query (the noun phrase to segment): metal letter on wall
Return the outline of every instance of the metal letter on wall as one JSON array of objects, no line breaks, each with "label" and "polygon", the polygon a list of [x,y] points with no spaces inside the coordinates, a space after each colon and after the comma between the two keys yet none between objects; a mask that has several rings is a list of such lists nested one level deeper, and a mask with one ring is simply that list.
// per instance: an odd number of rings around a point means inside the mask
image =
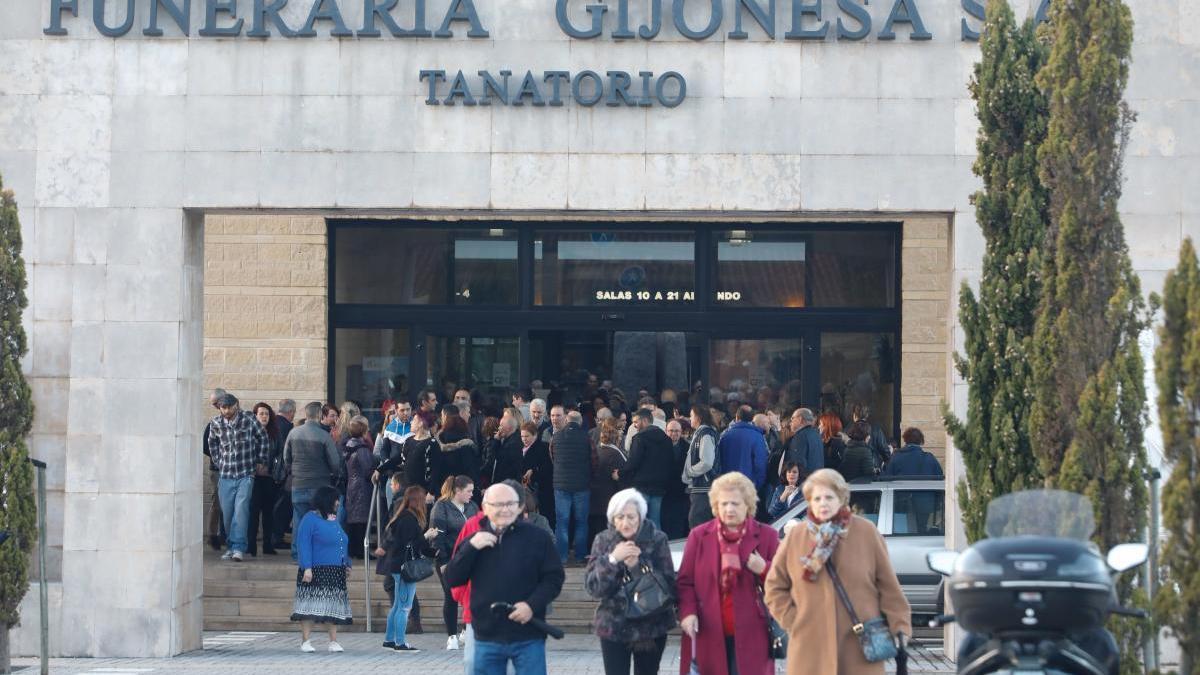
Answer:
[{"label": "metal letter on wall", "polygon": [[[240,34],[244,20],[237,17],[237,0],[206,0],[206,7],[205,14],[206,18],[204,27],[199,31],[199,35],[207,37],[228,36],[236,36]],[[228,13],[230,17],[238,19],[232,26],[222,27],[217,26],[217,13]]]},{"label": "metal letter on wall", "polygon": [[147,26],[142,33],[147,36],[158,37],[164,34],[158,23],[158,10],[160,5],[165,8],[184,36],[190,35],[190,14],[191,0],[181,0],[182,6],[175,4],[174,0],[151,0],[149,21]]},{"label": "metal letter on wall", "polygon": [[925,28],[916,5],[916,0],[895,0],[883,29],[878,36],[878,40],[895,40],[895,35],[893,28],[895,23],[907,23],[911,25],[910,40],[930,40],[933,36]]},{"label": "metal letter on wall", "polygon": [[[822,0],[816,0],[811,4],[805,4],[800,0],[794,0],[792,7],[792,27],[784,36],[786,40],[824,40],[829,28],[829,21],[822,21]],[[819,27],[811,29],[803,28],[804,16],[813,16],[819,23]]]},{"label": "metal letter on wall", "polygon": [[[985,9],[980,0],[961,0],[962,9],[973,18],[982,21],[986,20],[986,14]],[[979,41],[981,33],[971,28],[966,18],[961,19],[961,39],[964,41]]]},{"label": "metal letter on wall", "polygon": [[597,37],[601,34],[603,17],[609,8],[605,5],[587,5],[586,10],[591,18],[591,27],[586,29],[578,29],[573,26],[567,16],[567,8],[568,0],[557,0],[555,9],[556,19],[561,30],[570,37],[578,39],[589,39]]},{"label": "metal letter on wall", "polygon": [[61,18],[62,11],[70,11],[73,16],[78,16],[78,0],[50,0],[50,25],[42,31],[48,35],[67,35],[68,31],[62,27]]},{"label": "metal letter on wall", "polygon": [[272,36],[267,27],[268,20],[274,25],[279,34],[285,37],[294,37],[298,34],[286,24],[280,15],[280,11],[284,9],[288,0],[273,0],[268,4],[264,4],[265,0],[254,0],[252,15],[252,22],[251,29],[247,32],[247,36],[266,38]]},{"label": "metal letter on wall", "polygon": [[434,37],[445,38],[452,37],[453,33],[450,29],[451,22],[462,21],[468,22],[470,26],[466,36],[473,38],[489,38],[489,32],[483,28],[472,0],[453,0],[440,27],[435,33]]},{"label": "metal letter on wall", "polygon": [[712,36],[719,28],[723,19],[723,5],[722,0],[710,0],[711,12],[709,25],[699,31],[695,31],[688,27],[684,14],[685,10],[686,0],[673,0],[672,8],[674,21],[677,30],[686,37],[693,40],[702,40]]},{"label": "metal letter on wall", "polygon": [[765,9],[758,4],[758,0],[738,0],[735,4],[735,28],[727,35],[731,39],[748,39],[748,34],[743,28],[743,11],[748,9],[754,19],[770,38],[775,39],[776,0],[767,0],[767,8]]},{"label": "metal letter on wall", "polygon": [[836,24],[837,28],[837,40],[860,41],[869,35],[871,27],[871,17],[867,10],[855,0],[838,0],[838,8],[844,13],[853,17],[860,25],[860,29],[852,31],[846,28],[841,17],[838,17]]},{"label": "metal letter on wall", "polygon": [[125,22],[116,27],[108,27],[105,18],[106,0],[93,0],[93,22],[98,31],[105,36],[114,38],[123,36],[132,28],[135,16],[135,0],[127,0]]}]

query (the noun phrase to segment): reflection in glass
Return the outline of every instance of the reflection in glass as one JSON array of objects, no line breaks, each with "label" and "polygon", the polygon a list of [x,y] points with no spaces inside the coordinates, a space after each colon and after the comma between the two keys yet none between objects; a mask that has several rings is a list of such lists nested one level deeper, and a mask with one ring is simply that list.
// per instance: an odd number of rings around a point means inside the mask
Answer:
[{"label": "reflection in glass", "polygon": [[854,231],[842,232],[813,232],[810,262],[813,287],[811,291],[812,304],[816,307],[860,307],[887,308],[896,306],[896,237],[894,231]]},{"label": "reflection in glass", "polygon": [[535,395],[548,397],[551,402],[575,403],[589,401],[600,387],[620,390],[630,405],[636,402],[639,392],[643,390],[661,400],[663,390],[671,389],[679,396],[688,391],[689,383],[699,381],[700,339],[696,334],[678,332],[588,331],[546,331],[530,333],[531,377]]},{"label": "reflection in glass", "polygon": [[410,368],[409,353],[409,332],[405,330],[373,329],[337,329],[335,333],[335,372],[334,395],[336,401],[357,401],[373,426],[382,422],[381,407],[383,403],[407,395]]},{"label": "reflection in glass", "polygon": [[427,341],[427,377],[426,386],[451,395],[456,388],[478,389],[484,393],[503,396],[519,385],[519,337],[436,337],[430,336]]},{"label": "reflection in glass", "polygon": [[854,421],[855,410],[866,414],[872,426],[880,428],[889,440],[895,435],[894,422],[895,365],[899,355],[895,350],[895,339],[892,333],[822,333],[820,371],[821,383],[821,412],[835,412],[846,426]]},{"label": "reflection in glass", "polygon": [[741,404],[748,404],[758,409],[777,407],[787,410],[800,405],[802,397],[802,351],[803,341],[800,337],[779,339],[713,339],[710,346],[709,397],[711,404],[732,412]]},{"label": "reflection in glass", "polygon": [[714,294],[715,301],[720,305],[747,307],[775,307],[799,308],[807,306],[806,287],[806,268],[807,236],[793,233],[746,230],[731,230],[720,234],[717,240],[717,272]]},{"label": "reflection in glass", "polygon": [[335,229],[336,273],[335,284],[336,303],[441,305],[515,305],[518,301],[517,259],[518,245],[516,229],[461,230],[453,229],[415,229],[393,226],[375,227],[344,227]]},{"label": "reflection in glass", "polygon": [[695,249],[693,232],[635,231],[536,231],[534,243],[535,304],[577,306],[655,304],[680,305],[694,302],[694,267]]}]

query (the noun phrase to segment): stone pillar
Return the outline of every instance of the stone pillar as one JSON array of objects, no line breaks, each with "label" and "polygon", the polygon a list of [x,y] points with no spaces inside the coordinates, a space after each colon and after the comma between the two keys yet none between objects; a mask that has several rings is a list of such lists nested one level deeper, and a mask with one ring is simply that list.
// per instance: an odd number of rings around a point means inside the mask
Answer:
[{"label": "stone pillar", "polygon": [[38,209],[39,222],[55,222],[55,237],[71,237],[73,262],[52,271],[35,268],[35,313],[53,310],[65,325],[61,341],[40,344],[69,370],[69,379],[34,380],[40,426],[65,441],[61,533],[62,621],[54,629],[64,656],[168,656],[201,647],[200,431],[194,414],[201,385],[201,224],[178,209]]},{"label": "stone pillar", "polygon": [[947,440],[941,417],[941,404],[949,402],[948,396],[952,345],[950,339],[950,299],[951,283],[949,219],[943,215],[908,219],[903,223],[902,242],[901,310],[902,314],[901,339],[902,346],[901,369],[901,427],[914,426],[922,430],[926,439],[926,449],[937,456],[945,467]]}]

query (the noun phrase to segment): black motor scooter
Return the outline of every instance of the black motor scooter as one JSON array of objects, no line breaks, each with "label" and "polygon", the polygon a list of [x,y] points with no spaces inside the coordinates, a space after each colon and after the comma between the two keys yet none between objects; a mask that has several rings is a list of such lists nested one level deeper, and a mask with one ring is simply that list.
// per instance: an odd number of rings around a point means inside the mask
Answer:
[{"label": "black motor scooter", "polygon": [[927,554],[928,567],[946,577],[953,616],[939,616],[929,623],[932,628],[955,621],[970,632],[959,652],[957,672],[964,675],[991,673],[1018,675],[1115,675],[1119,656],[1115,641],[1103,627],[1110,613],[1145,618],[1145,611],[1117,606],[1113,577],[1145,562],[1149,548],[1140,542],[1115,546],[1104,559],[1089,539],[1095,528],[1092,504],[1085,496],[1057,490],[1030,490],[1003,495],[989,503],[986,525],[987,538],[961,552],[937,551]]}]

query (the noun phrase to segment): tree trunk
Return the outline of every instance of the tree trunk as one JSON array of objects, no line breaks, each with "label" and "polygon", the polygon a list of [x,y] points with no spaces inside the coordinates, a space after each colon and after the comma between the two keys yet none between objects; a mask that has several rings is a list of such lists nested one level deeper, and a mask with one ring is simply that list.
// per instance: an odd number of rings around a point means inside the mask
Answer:
[{"label": "tree trunk", "polygon": [[6,674],[11,673],[9,632],[11,626],[7,624],[0,624],[0,674]]}]

